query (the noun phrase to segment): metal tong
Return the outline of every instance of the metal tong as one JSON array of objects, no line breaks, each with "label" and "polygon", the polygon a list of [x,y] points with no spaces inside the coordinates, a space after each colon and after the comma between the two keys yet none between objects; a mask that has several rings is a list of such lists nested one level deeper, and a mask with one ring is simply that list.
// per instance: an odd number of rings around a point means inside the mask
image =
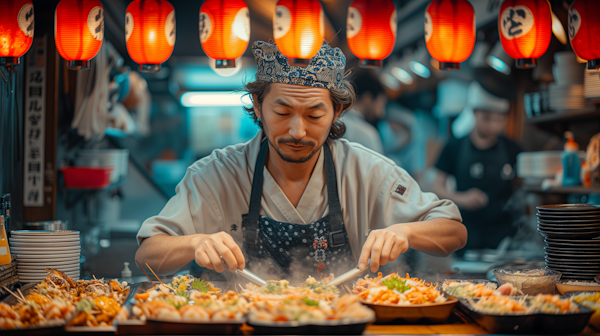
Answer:
[{"label": "metal tong", "polygon": [[368,271],[369,269],[368,265],[362,270],[358,268],[359,267],[354,268],[347,272],[341,275],[336,277],[329,282],[329,285],[339,286],[341,284],[347,281],[357,277],[364,273]]},{"label": "metal tong", "polygon": [[259,286],[263,286],[263,285],[267,284],[267,281],[263,279],[251,272],[246,269],[242,270],[237,269],[236,272],[239,276],[246,280],[251,282]]}]

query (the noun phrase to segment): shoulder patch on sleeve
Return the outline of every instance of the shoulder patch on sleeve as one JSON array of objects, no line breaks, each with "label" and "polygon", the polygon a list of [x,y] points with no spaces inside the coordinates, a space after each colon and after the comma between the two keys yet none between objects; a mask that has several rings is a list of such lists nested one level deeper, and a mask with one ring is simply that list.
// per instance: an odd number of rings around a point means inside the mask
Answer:
[{"label": "shoulder patch on sleeve", "polygon": [[397,184],[399,185],[395,188],[394,192],[395,192],[401,195],[404,195],[405,191],[406,193],[407,188],[400,184]]}]

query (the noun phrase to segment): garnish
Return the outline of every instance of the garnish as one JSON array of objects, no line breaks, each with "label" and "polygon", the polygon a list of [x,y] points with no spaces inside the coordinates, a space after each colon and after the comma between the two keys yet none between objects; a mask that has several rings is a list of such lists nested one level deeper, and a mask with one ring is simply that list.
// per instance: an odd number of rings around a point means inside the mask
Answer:
[{"label": "garnish", "polygon": [[396,277],[390,277],[389,279],[383,280],[382,284],[391,290],[396,290],[401,293],[402,293],[412,288],[410,286],[406,284],[406,280]]},{"label": "garnish", "polygon": [[309,298],[305,297],[300,300],[306,304],[306,305],[310,306],[314,306],[318,307],[319,306],[319,302],[315,300],[313,300]]},{"label": "garnish", "polygon": [[207,293],[209,290],[209,285],[202,279],[196,279],[192,284],[192,289],[195,289],[200,291],[204,293]]}]

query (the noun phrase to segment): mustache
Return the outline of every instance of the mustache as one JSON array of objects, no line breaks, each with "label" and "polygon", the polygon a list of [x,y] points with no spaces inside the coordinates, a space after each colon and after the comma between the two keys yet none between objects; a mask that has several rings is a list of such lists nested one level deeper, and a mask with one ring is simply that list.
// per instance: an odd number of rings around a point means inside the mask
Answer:
[{"label": "mustache", "polygon": [[278,139],[277,142],[279,144],[289,144],[307,146],[315,146],[315,142],[299,139],[289,138],[285,138],[283,139]]}]

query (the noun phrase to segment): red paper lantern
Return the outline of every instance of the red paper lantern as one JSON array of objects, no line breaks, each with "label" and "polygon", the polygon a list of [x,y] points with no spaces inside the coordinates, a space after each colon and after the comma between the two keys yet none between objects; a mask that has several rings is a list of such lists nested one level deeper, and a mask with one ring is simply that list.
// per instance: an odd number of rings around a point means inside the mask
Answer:
[{"label": "red paper lantern", "polygon": [[201,5],[200,14],[200,38],[202,46],[206,54],[215,60],[216,64],[216,68],[235,68],[235,59],[242,56],[247,47],[250,35],[250,27],[249,10],[246,4],[243,0],[208,0]]},{"label": "red paper lantern", "polygon": [[90,61],[97,54],[101,47],[104,33],[104,11],[102,5],[99,0],[62,0],[58,5],[55,12],[55,41],[56,47],[59,53],[67,62],[68,68],[76,70],[81,69],[89,69]]},{"label": "red paper lantern", "polygon": [[28,51],[32,43],[34,31],[34,10],[31,0],[3,0],[0,4],[0,65],[10,66],[20,64],[20,57]]},{"label": "red paper lantern", "polygon": [[599,18],[600,10],[600,1],[596,0],[575,0],[571,5],[569,12],[569,36],[571,41],[571,45],[575,53],[581,58],[588,61],[588,69],[600,69],[600,22]]},{"label": "red paper lantern", "polygon": [[301,66],[306,66],[310,63],[310,59],[318,52],[323,42],[324,34],[324,14],[319,0],[279,0],[276,6],[276,10],[274,20],[274,36],[276,44],[281,53],[287,57],[290,65]]},{"label": "red paper lantern", "polygon": [[440,70],[456,70],[460,69],[460,63],[466,60],[472,53],[475,41],[475,13],[472,5],[466,0],[434,0],[428,6],[425,13],[425,37],[427,49],[432,57],[438,61]]},{"label": "red paper lantern", "polygon": [[171,56],[176,38],[176,31],[175,12],[173,7],[168,1],[162,0],[135,0],[128,5],[125,22],[125,29],[127,49],[132,59],[141,66],[138,68],[143,72],[155,72],[160,71],[162,64]]},{"label": "red paper lantern", "polygon": [[547,50],[551,39],[552,31],[552,20],[551,7],[547,0],[505,0],[501,6],[498,20],[501,44],[508,55],[516,60],[516,68],[531,68],[537,66],[537,58],[541,57]]},{"label": "red paper lantern", "polygon": [[348,44],[352,53],[360,59],[359,64],[362,67],[381,67],[382,60],[390,55],[393,50],[396,38],[397,26],[397,16],[395,6],[391,0],[354,0],[349,7],[347,21],[347,36]]}]

